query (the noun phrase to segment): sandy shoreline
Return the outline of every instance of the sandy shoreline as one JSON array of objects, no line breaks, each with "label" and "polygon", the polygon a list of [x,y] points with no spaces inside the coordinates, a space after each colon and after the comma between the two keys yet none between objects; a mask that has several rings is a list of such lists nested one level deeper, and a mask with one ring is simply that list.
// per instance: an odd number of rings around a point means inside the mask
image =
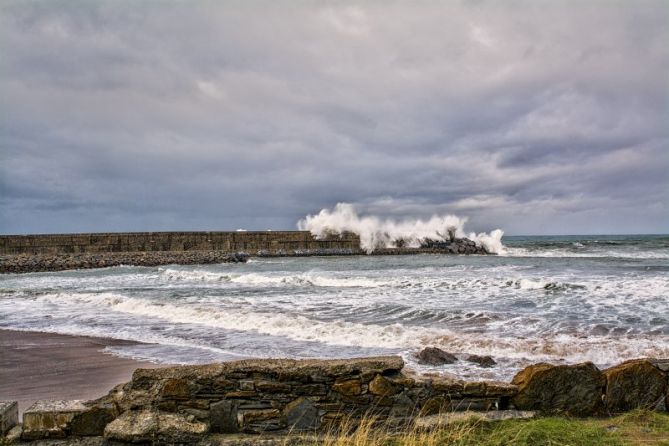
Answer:
[{"label": "sandy shoreline", "polygon": [[106,394],[113,386],[130,380],[134,370],[138,368],[153,368],[162,366],[153,363],[117,357],[103,352],[104,347],[135,344],[131,342],[111,339],[32,332],[0,330],[0,400],[13,400],[19,402],[19,409],[21,413],[35,401],[41,399],[92,399]]}]

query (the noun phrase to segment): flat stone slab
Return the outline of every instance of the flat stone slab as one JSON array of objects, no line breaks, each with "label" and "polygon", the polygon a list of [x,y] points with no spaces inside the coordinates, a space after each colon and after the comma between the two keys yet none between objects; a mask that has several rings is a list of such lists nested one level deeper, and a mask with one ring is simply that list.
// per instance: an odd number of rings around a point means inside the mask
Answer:
[{"label": "flat stone slab", "polygon": [[15,401],[0,401],[0,435],[4,435],[18,423],[18,403]]},{"label": "flat stone slab", "polygon": [[67,434],[67,428],[69,424],[76,415],[87,410],[83,400],[41,400],[36,402],[23,413],[23,428],[22,439],[27,440],[31,440],[47,438],[64,438]]},{"label": "flat stone slab", "polygon": [[417,428],[424,429],[431,429],[455,423],[466,421],[471,419],[485,421],[495,421],[513,419],[530,419],[536,417],[536,411],[504,410],[493,410],[495,411],[477,412],[473,411],[455,412],[451,412],[428,416],[420,417],[416,418],[414,423]]}]

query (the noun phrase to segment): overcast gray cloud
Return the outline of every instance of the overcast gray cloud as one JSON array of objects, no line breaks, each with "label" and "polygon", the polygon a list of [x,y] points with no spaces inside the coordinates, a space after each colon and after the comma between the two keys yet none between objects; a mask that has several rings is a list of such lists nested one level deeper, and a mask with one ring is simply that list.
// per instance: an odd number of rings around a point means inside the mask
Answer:
[{"label": "overcast gray cloud", "polygon": [[361,211],[386,216],[428,216],[436,212],[470,217],[471,230],[503,228],[510,233],[555,233],[668,232],[669,213],[669,2],[658,1],[379,1],[375,2],[239,1],[99,1],[0,1],[0,233],[142,230],[293,229],[298,218],[341,201],[356,203]]}]

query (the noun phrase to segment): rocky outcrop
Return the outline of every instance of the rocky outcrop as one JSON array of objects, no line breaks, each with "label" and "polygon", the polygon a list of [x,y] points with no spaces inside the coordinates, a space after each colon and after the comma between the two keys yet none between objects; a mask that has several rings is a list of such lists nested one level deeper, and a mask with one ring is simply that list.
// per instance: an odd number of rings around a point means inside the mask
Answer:
[{"label": "rocky outcrop", "polygon": [[457,362],[458,358],[454,355],[436,347],[427,347],[422,350],[416,354],[416,359],[418,360],[419,364],[436,366],[440,365],[451,364]]},{"label": "rocky outcrop", "polygon": [[467,238],[451,238],[453,239],[443,241],[427,239],[421,243],[421,248],[428,249],[433,249],[447,252],[453,254],[490,254],[482,245],[478,245],[473,241]]},{"label": "rocky outcrop", "polygon": [[592,363],[588,362],[582,364],[557,366],[544,363],[536,364],[525,368],[513,378],[512,383],[518,386],[518,391],[511,401],[516,408],[522,410],[534,410],[546,413],[558,413],[578,416],[598,414],[603,411],[602,397],[606,383],[605,375]]},{"label": "rocky outcrop", "polygon": [[605,403],[608,410],[612,412],[622,412],[638,408],[653,409],[665,403],[667,388],[667,375],[648,360],[643,359],[624,362],[614,367],[604,370],[606,381]]}]

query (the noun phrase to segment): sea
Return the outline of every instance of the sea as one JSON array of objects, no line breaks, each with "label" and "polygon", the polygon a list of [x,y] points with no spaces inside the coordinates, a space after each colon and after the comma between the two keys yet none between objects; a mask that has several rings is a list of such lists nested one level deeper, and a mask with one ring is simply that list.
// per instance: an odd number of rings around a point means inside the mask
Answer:
[{"label": "sea", "polygon": [[[475,380],[508,380],[523,367],[540,361],[558,364],[591,361],[603,368],[634,357],[669,357],[669,235],[609,235],[605,236],[557,236],[503,237],[504,251],[498,255],[436,255],[251,258],[248,263],[149,267],[122,266],[100,269],[0,275],[0,328],[4,329],[93,336],[136,341],[106,348],[109,354],[161,363],[194,364],[250,358],[341,358],[380,355],[402,355],[408,367],[419,373],[437,373]],[[414,355],[424,347],[436,346],[461,358],[457,363],[435,367],[418,364]],[[469,354],[490,355],[498,364],[488,369],[465,360]]]}]

